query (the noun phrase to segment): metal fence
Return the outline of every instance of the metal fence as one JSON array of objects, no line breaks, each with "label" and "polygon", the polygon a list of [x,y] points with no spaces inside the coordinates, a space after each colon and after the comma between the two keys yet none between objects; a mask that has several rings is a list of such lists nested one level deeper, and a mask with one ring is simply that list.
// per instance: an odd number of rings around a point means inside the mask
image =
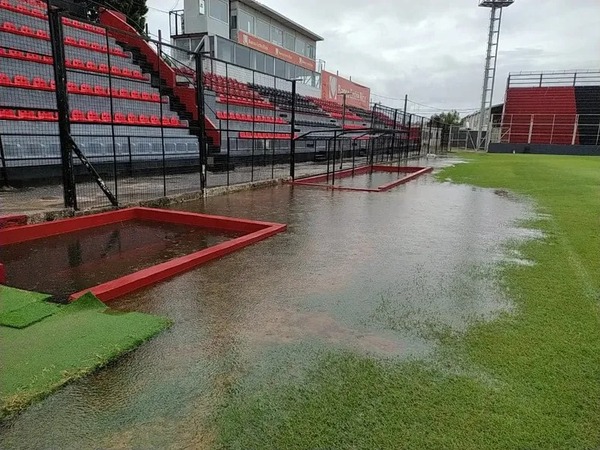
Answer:
[{"label": "metal fence", "polygon": [[508,143],[563,145],[587,145],[596,146],[600,145],[600,114],[595,115],[571,114],[505,114],[492,130],[491,142]]},{"label": "metal fence", "polygon": [[76,209],[126,204],[191,192],[200,192],[207,188],[313,174],[335,165],[351,167],[369,163],[396,162],[426,153],[444,152],[449,144],[449,129],[421,117],[376,104],[368,111],[349,108],[326,112],[314,98],[299,94],[303,80],[286,80],[216,59],[201,51],[192,53],[138,34],[109,11],[101,12],[101,25],[76,18],[48,5],[28,15],[28,7],[21,7],[18,15],[6,15],[5,25],[13,19],[14,29],[2,28],[0,84],[0,183],[19,188],[41,185],[64,198],[65,207]]}]

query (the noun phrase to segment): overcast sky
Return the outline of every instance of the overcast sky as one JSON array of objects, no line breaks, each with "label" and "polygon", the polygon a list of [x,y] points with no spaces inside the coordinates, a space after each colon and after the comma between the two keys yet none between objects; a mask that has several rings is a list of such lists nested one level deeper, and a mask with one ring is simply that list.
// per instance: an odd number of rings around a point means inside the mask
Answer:
[{"label": "overcast sky", "polygon": [[[412,101],[444,109],[476,109],[480,102],[490,9],[477,7],[477,0],[261,0],[265,4],[325,38],[317,47],[317,58],[325,60],[327,69],[371,87],[372,99],[393,107],[401,107],[406,93]],[[514,5],[505,10],[503,17],[496,86],[495,102],[502,102],[508,72],[520,71],[587,69],[600,69],[600,0],[516,0]],[[161,28],[168,35],[168,20],[162,11],[183,7],[183,0],[147,0],[150,11],[148,19],[151,33]],[[435,111],[412,104],[408,110],[427,114]]]}]

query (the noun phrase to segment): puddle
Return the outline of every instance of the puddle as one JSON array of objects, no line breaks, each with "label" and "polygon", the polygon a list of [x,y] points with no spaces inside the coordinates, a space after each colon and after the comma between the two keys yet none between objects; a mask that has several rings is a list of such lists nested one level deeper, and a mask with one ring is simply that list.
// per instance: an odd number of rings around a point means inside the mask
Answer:
[{"label": "puddle", "polygon": [[58,298],[66,298],[71,294],[174,258],[206,248],[235,237],[235,235],[183,225],[133,220],[26,242],[3,246],[0,251],[0,260],[5,266],[9,285],[18,288],[52,294]]},{"label": "puddle", "polygon": [[[193,211],[289,224],[287,232],[158,285],[116,301],[110,306],[122,310],[136,310],[168,316],[174,321],[174,327],[104,370],[64,389],[1,426],[0,446],[7,448],[57,447],[64,448],[137,446],[141,447],[182,447],[209,442],[212,431],[206,421],[229,395],[235,395],[235,384],[267,370],[283,379],[301,380],[304,373],[315,365],[319,348],[351,350],[384,358],[428,357],[436,350],[440,333],[463,333],[474,321],[491,320],[513,307],[495,283],[498,260],[522,260],[521,255],[507,251],[506,244],[539,236],[515,224],[534,217],[529,206],[493,191],[436,182],[428,175],[381,195],[282,186],[205,199],[201,202],[177,206]],[[440,158],[427,161],[439,167],[451,162]]]}]

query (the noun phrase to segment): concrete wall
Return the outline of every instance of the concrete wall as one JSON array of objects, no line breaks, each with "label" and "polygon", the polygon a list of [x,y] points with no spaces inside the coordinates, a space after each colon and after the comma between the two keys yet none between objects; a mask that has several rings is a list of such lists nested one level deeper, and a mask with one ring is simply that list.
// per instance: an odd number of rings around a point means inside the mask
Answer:
[{"label": "concrete wall", "polygon": [[523,154],[527,153],[532,154],[569,155],[590,156],[600,156],[600,146],[573,145],[575,146],[567,145],[531,144],[518,144],[496,143],[491,143],[489,147],[489,153],[516,153]]}]

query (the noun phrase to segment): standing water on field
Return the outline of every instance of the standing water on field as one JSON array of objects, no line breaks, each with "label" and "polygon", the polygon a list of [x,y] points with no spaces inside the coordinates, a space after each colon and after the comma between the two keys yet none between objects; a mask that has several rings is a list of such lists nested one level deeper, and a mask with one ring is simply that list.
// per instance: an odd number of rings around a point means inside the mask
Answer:
[{"label": "standing water on field", "polygon": [[6,267],[8,284],[12,287],[51,294],[61,298],[66,298],[71,294],[169,260],[181,256],[198,251],[236,237],[236,234],[183,225],[139,220],[131,220],[20,243],[0,247],[0,260]]},{"label": "standing water on field", "polygon": [[537,237],[536,233],[517,226],[518,220],[533,217],[529,206],[489,190],[437,182],[429,174],[383,194],[312,189],[287,185],[209,198],[201,202],[176,206],[185,210],[289,224],[287,232],[189,272],[111,303],[114,308],[160,314],[173,319],[174,327],[102,371],[70,385],[2,426],[1,448],[31,448],[208,447],[214,439],[213,418],[243,391],[268,382],[270,389],[285,383],[301,383],[325,351],[346,350],[385,359],[432,358],[438,347],[435,330],[462,333],[473,321],[490,320],[513,307],[497,284],[496,263],[516,259],[505,248],[509,241]]}]

